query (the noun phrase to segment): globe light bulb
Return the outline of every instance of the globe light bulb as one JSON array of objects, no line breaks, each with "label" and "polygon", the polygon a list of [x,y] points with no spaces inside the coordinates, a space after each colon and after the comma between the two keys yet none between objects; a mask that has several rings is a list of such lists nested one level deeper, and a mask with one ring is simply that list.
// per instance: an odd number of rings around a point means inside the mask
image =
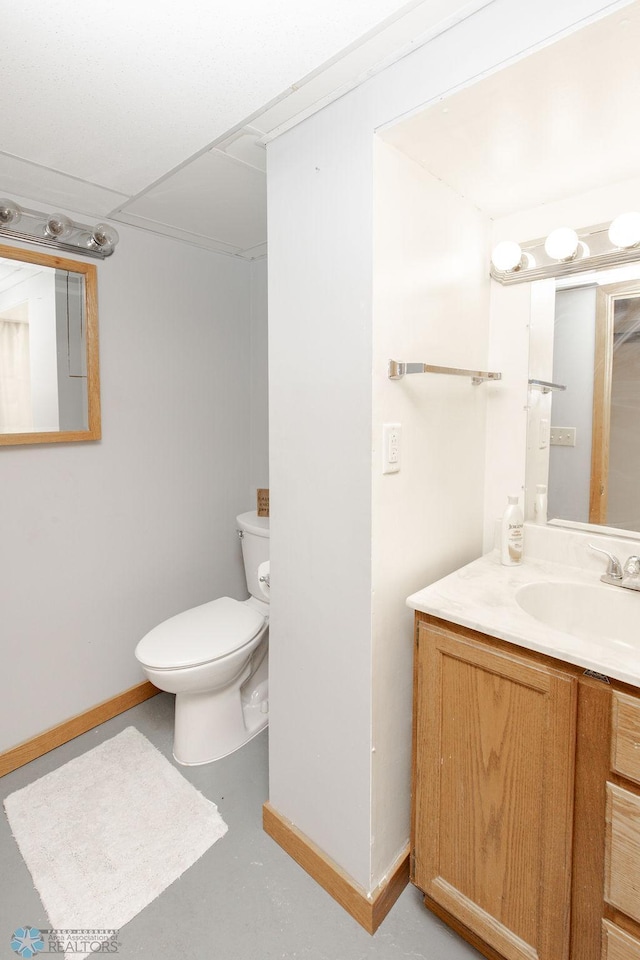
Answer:
[{"label": "globe light bulb", "polygon": [[73,232],[74,226],[69,217],[61,213],[57,213],[49,217],[45,226],[45,235],[50,238],[56,240],[61,241],[67,238]]},{"label": "globe light bulb", "polygon": [[94,228],[87,242],[87,246],[92,249],[98,250],[106,256],[111,254],[119,240],[119,235],[116,229],[110,225],[105,223],[99,223]]},{"label": "globe light bulb", "polygon": [[640,213],[634,212],[628,212],[620,215],[613,220],[609,228],[608,235],[610,241],[612,245],[620,249],[630,249],[640,244]]},{"label": "globe light bulb", "polygon": [[551,232],[546,239],[544,246],[547,256],[551,259],[562,262],[573,260],[578,252],[580,242],[577,234],[573,229],[566,227],[561,227]]},{"label": "globe light bulb", "polygon": [[519,268],[523,261],[523,254],[520,246],[517,242],[506,240],[497,244],[492,253],[491,260],[494,267],[497,271],[506,272],[513,271]]},{"label": "globe light bulb", "polygon": [[18,204],[8,199],[4,198],[0,200],[0,226],[8,226],[12,224],[15,224],[21,219],[22,211]]}]

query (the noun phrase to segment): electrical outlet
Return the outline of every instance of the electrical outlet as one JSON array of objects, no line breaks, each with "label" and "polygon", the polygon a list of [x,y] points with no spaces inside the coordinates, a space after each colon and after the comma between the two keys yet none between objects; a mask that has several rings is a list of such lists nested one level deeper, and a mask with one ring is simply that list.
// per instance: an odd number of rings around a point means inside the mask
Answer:
[{"label": "electrical outlet", "polygon": [[576,445],[576,427],[562,427],[552,426],[550,433],[550,441],[551,445],[557,445],[575,447]]}]

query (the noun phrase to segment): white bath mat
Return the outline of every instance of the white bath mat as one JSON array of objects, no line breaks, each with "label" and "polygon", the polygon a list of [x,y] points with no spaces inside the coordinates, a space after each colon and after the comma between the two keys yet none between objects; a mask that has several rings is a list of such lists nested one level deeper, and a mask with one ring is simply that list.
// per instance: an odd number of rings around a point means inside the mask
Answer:
[{"label": "white bath mat", "polygon": [[131,727],[10,796],[3,803],[15,838],[47,912],[52,929],[119,929],[168,887],[228,830],[215,805],[198,792],[137,729]]}]

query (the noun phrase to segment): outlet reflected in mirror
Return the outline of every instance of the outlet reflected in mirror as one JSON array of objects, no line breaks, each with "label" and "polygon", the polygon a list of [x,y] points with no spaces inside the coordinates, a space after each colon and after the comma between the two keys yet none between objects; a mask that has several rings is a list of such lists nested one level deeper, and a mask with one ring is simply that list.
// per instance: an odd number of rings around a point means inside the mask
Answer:
[{"label": "outlet reflected in mirror", "polygon": [[0,445],[93,440],[100,438],[100,419],[96,266],[55,256],[0,245]]}]

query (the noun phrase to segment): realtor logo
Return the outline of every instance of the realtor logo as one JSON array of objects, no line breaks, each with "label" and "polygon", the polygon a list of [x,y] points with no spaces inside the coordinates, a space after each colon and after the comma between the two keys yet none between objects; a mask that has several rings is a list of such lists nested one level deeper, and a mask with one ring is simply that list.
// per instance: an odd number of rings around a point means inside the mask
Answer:
[{"label": "realtor logo", "polygon": [[44,942],[40,930],[29,926],[24,926],[16,929],[12,936],[10,945],[16,954],[28,960],[36,955],[45,948]]},{"label": "realtor logo", "polygon": [[76,929],[46,928],[40,929],[25,925],[16,929],[11,938],[10,946],[19,957],[30,960],[38,955],[38,960],[44,960],[39,954],[59,954],[72,953],[77,954],[118,953],[120,945],[118,938],[119,931],[115,929]]}]

